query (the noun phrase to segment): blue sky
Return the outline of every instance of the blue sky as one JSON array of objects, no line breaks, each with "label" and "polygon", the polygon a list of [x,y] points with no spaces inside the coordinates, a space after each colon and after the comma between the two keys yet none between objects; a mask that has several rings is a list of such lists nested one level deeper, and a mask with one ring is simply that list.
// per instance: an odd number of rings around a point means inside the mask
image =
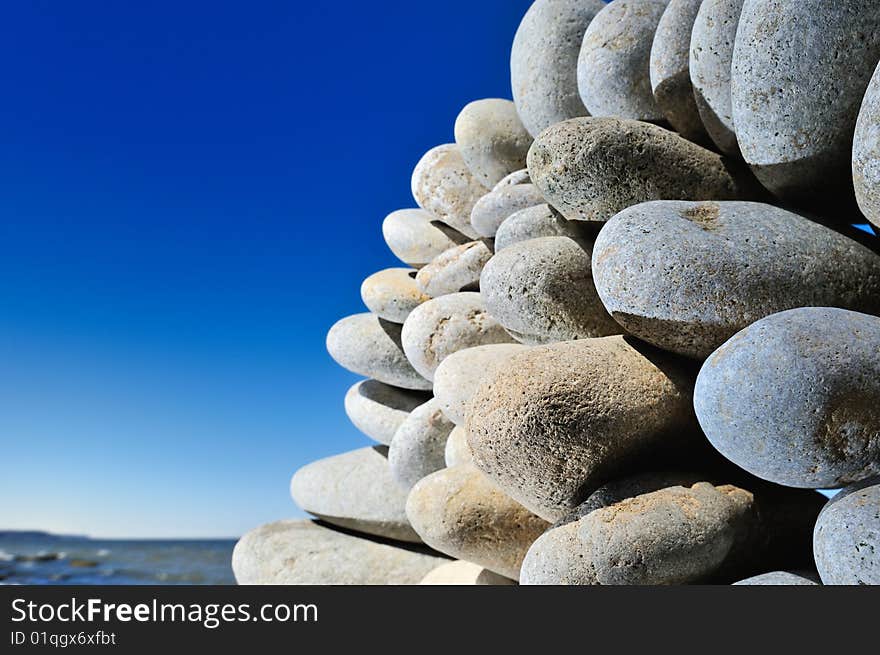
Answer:
[{"label": "blue sky", "polygon": [[6,7],[0,29],[0,63],[4,85],[0,113],[0,428],[4,465],[0,483],[0,527],[119,536],[235,536],[261,523],[298,514],[287,492],[293,470],[314,459],[369,443],[347,422],[342,397],[356,377],[336,367],[324,350],[325,332],[337,318],[362,310],[358,287],[366,275],[397,263],[381,241],[380,222],[389,211],[413,205],[408,186],[411,169],[426,149],[452,139],[453,120],[464,103],[483,97],[509,97],[508,60],[510,41],[529,0],[447,0],[441,3],[383,1],[376,3],[228,2],[66,3],[33,0]]}]

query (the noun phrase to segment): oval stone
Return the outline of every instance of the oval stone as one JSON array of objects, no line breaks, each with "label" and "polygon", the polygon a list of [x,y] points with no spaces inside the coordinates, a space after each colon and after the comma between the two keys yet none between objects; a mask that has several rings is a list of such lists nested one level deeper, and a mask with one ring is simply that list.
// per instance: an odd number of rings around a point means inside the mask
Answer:
[{"label": "oval stone", "polygon": [[419,538],[410,526],[405,514],[406,493],[393,480],[387,458],[388,449],[383,446],[373,446],[319,460],[303,467],[296,472],[291,481],[291,494],[295,502],[304,510],[328,523],[356,531],[406,542],[420,542]]},{"label": "oval stone", "polygon": [[603,8],[591,22],[585,33],[577,64],[578,85],[581,98],[590,115],[600,117],[616,117],[636,120],[655,121],[663,120],[664,116],[653,95],[650,76],[651,49],[656,29],[669,0],[616,0]]},{"label": "oval stone", "polygon": [[428,401],[430,397],[429,393],[402,389],[384,384],[375,380],[364,380],[353,385],[346,394],[344,403],[346,414],[354,425],[366,435],[384,445],[389,445],[395,433],[412,410]]},{"label": "oval stone", "polygon": [[474,241],[453,248],[441,254],[430,263],[419,271],[416,277],[416,283],[421,291],[429,296],[438,297],[466,290],[473,290],[478,287],[480,275],[486,263],[491,259],[493,252],[489,245],[484,241]]},{"label": "oval stone", "polygon": [[526,170],[520,170],[509,175],[500,182],[487,194],[480,199],[474,207],[471,216],[472,225],[484,237],[494,237],[501,224],[512,214],[523,209],[545,203],[544,198],[536,186],[532,184]]},{"label": "oval stone", "polygon": [[612,118],[579,118],[558,124],[541,134],[534,142],[528,157],[531,178],[550,204],[570,220],[605,222],[617,213],[633,205],[652,200],[727,200],[756,196],[755,186],[746,174],[732,169],[722,157],[656,125]]},{"label": "oval stone", "polygon": [[745,0],[738,28],[733,60],[731,97],[737,136],[743,156],[763,185],[777,196],[790,201],[831,203],[836,209],[844,199],[852,196],[851,160],[854,130],[861,102],[880,55],[880,3],[867,0]]},{"label": "oval stone", "polygon": [[501,99],[485,99],[470,103],[461,112],[457,118],[454,129],[456,143],[467,166],[476,179],[485,187],[491,188],[511,173],[525,167],[526,156],[533,139],[521,122],[513,102]]},{"label": "oval stone", "polygon": [[436,370],[434,376],[434,393],[436,399],[446,416],[458,426],[464,423],[468,404],[484,378],[502,368],[511,357],[526,350],[523,345],[512,343],[485,345],[458,351],[445,359]]},{"label": "oval stone", "polygon": [[403,548],[347,533],[334,530],[307,520],[287,520],[264,525],[245,534],[236,545],[232,557],[232,567],[239,585],[415,585],[434,569],[446,564],[449,560],[425,549]]},{"label": "oval stone", "polygon": [[431,390],[431,382],[419,375],[409,362],[404,352],[401,340],[402,325],[385,321],[372,314],[364,313],[347,317],[337,322],[329,331],[326,342],[327,349],[332,358],[341,366],[353,372],[393,386],[415,390]]},{"label": "oval stone", "polygon": [[723,153],[732,157],[741,157],[735,130],[731,97],[731,83],[733,56],[737,30],[744,0],[703,0],[691,33],[689,70],[696,103],[704,127],[717,148]]},{"label": "oval stone", "polygon": [[439,471],[420,481],[412,490],[406,504],[407,514],[413,526],[425,542],[433,548],[456,558],[465,559],[510,579],[518,580],[521,563],[531,543],[549,527],[547,523],[508,497],[473,466],[460,466]]},{"label": "oval stone", "polygon": [[780,571],[774,571],[745,579],[735,583],[736,586],[817,586],[819,583],[808,573]]},{"label": "oval stone", "polygon": [[472,239],[478,238],[478,234],[470,224],[471,211],[478,200],[488,191],[471,173],[465,162],[457,145],[453,144],[445,144],[436,147],[427,152],[419,162],[413,172],[411,184],[413,196],[420,207],[430,213],[436,218]]},{"label": "oval stone", "polygon": [[480,293],[487,310],[504,328],[520,342],[531,345],[618,334],[622,331],[605,309],[594,285],[591,264],[591,243],[565,237],[543,237],[514,244],[497,253],[484,268],[481,278]]},{"label": "oval stone", "polygon": [[699,374],[695,394],[695,409],[701,425],[711,444],[729,460],[758,477],[781,485],[814,489],[838,488],[880,473],[880,357],[880,318],[839,309],[810,307],[786,311],[764,318],[736,334],[706,360]]},{"label": "oval stone", "polygon": [[445,450],[445,462],[447,467],[451,467],[469,464],[473,464],[473,458],[467,438],[467,433],[463,426],[459,425],[454,428],[448,438]]},{"label": "oval stone", "polygon": [[365,279],[361,287],[361,296],[364,303],[369,310],[380,318],[392,322],[402,324],[411,311],[420,304],[430,299],[429,295],[420,290],[416,282],[416,270],[404,268],[392,268],[380,271]]},{"label": "oval stone", "polygon": [[553,124],[573,117],[588,115],[578,92],[577,63],[584,34],[591,20],[605,6],[601,0],[536,0],[527,11],[516,32],[511,53],[511,85],[518,114],[529,133],[534,136]]},{"label": "oval stone", "polygon": [[420,268],[445,251],[469,241],[467,237],[434,218],[431,214],[421,209],[406,209],[393,212],[383,220],[382,231],[386,243],[395,256],[405,263],[415,268]]},{"label": "oval stone", "polygon": [[403,348],[410,363],[424,377],[433,380],[435,370],[445,358],[454,353],[467,348],[495,343],[508,343],[514,341],[495,319],[491,317],[484,307],[479,292],[463,292],[439,297],[425,303],[412,312],[403,326],[402,335]]},{"label": "oval stone", "polygon": [[655,101],[673,128],[686,139],[699,143],[706,143],[708,139],[696,102],[690,75],[690,52],[692,29],[703,0],[671,0],[659,21],[654,38],[650,56],[650,80]]},{"label": "oval stone", "polygon": [[698,444],[692,406],[692,370],[677,359],[622,336],[596,338],[532,348],[512,357],[503,369],[484,380],[471,402],[465,426],[476,465],[513,498],[547,520],[557,521],[579,505],[591,492],[609,480],[628,473],[636,460]]},{"label": "oval stone", "polygon": [[628,332],[659,347],[702,360],[735,333],[768,314],[799,306],[837,306],[868,312],[880,312],[880,255],[840,234],[786,210],[764,204],[741,202],[697,203],[666,201],[641,204],[623,211],[606,224],[595,243],[592,272],[598,293],[610,313]]},{"label": "oval stone", "polygon": [[859,207],[867,219],[874,225],[880,227],[880,66],[878,66],[863,101],[856,127],[852,162],[855,191]]},{"label": "oval stone", "polygon": [[494,245],[496,252],[516,243],[542,237],[563,236],[579,239],[595,238],[595,234],[588,230],[583,222],[575,221],[569,221],[547,204],[541,204],[514,213],[503,222],[495,236]]},{"label": "oval stone", "polygon": [[750,554],[749,543],[758,521],[752,493],[731,485],[716,487],[706,482],[699,482],[689,488],[676,486],[634,497],[595,511],[574,522],[551,530],[538,539],[530,548],[522,568],[521,583],[533,585],[662,585],[695,583],[710,580],[727,569],[739,569],[742,560]]},{"label": "oval stone", "polygon": [[880,478],[874,478],[845,489],[828,503],[819,516],[814,533],[814,546],[815,560],[823,583],[827,585],[880,585]]},{"label": "oval stone", "polygon": [[458,586],[505,586],[516,585],[515,581],[508,579],[478,565],[459,560],[443,564],[429,573],[419,584],[435,586],[449,585]]},{"label": "oval stone", "polygon": [[421,479],[432,473],[445,468],[445,450],[447,439],[455,425],[444,416],[437,399],[433,399],[413,410],[395,434],[388,453],[388,460],[393,478],[399,486],[408,491]]}]

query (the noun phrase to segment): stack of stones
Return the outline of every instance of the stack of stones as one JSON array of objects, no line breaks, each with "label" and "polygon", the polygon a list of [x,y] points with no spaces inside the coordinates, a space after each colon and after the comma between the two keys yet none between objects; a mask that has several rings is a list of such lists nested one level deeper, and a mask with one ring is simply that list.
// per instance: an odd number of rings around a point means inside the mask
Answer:
[{"label": "stack of stones", "polygon": [[[867,0],[537,0],[522,20],[510,54],[513,100],[486,99],[465,106],[454,125],[455,143],[431,148],[414,169],[412,191],[419,208],[390,213],[382,227],[387,245],[405,265],[366,278],[361,291],[369,312],[342,319],[328,333],[327,347],[338,364],[367,378],[348,391],[344,406],[353,423],[379,444],[319,461],[299,470],[292,479],[292,497],[318,520],[282,522],[259,528],[238,543],[233,564],[240,583],[609,584],[880,584],[880,261],[876,240],[852,227],[865,219],[880,226],[880,69],[880,2]],[[830,502],[816,490],[843,489]]]}]

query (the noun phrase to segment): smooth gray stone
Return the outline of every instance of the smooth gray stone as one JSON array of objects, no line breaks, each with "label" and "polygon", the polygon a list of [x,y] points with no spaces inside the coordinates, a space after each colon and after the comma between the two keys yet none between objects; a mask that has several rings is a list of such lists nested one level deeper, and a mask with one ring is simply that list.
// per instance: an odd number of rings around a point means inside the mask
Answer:
[{"label": "smooth gray stone", "polygon": [[877,409],[880,398],[880,318],[839,309],[809,307],[790,310],[761,319],[735,335],[707,359],[698,376],[694,405],[701,425],[710,443],[726,458],[757,477],[785,486],[816,489],[833,489],[880,474],[880,414]]},{"label": "smooth gray stone", "polygon": [[532,545],[523,564],[520,583],[530,585],[665,585],[703,582],[730,568],[739,568],[740,561],[751,554],[748,546],[757,521],[753,493],[731,485],[716,487],[706,482],[699,482],[690,487],[671,487],[624,500],[611,506],[599,509],[574,522],[548,531]]},{"label": "smooth gray stone", "polygon": [[484,241],[473,241],[453,248],[442,253],[419,271],[416,277],[416,283],[421,291],[430,296],[436,297],[478,288],[480,275],[486,263],[491,259],[493,252],[489,244]]},{"label": "smooth gray stone", "polygon": [[511,53],[511,83],[515,105],[522,122],[531,135],[535,136],[551,125],[570,118],[588,115],[578,92],[577,64],[584,33],[593,18],[605,5],[601,0],[536,0],[525,15],[516,33]]},{"label": "smooth gray stone", "polygon": [[445,467],[445,449],[447,440],[454,427],[453,423],[444,416],[437,399],[432,399],[412,411],[395,434],[388,453],[388,460],[394,480],[402,488],[408,491],[420,480],[428,475]]},{"label": "smooth gray stone", "polygon": [[380,318],[391,322],[402,324],[411,311],[420,304],[430,299],[429,295],[420,290],[416,282],[416,273],[415,269],[399,268],[390,268],[378,272],[365,279],[361,287],[361,297],[366,307],[374,314]]},{"label": "smooth gray stone", "polygon": [[430,150],[424,155],[415,168],[412,176],[411,185],[412,194],[419,206],[430,213],[435,217],[471,239],[475,239],[480,236],[471,225],[470,218],[473,206],[488,190],[471,173],[456,144],[443,144]]},{"label": "smooth gray stone", "polygon": [[425,303],[412,312],[403,327],[401,339],[406,357],[415,369],[427,379],[433,380],[436,369],[445,358],[458,351],[477,346],[498,343],[509,343],[514,340],[487,311],[478,292],[464,292],[441,296]]},{"label": "smooth gray stone", "polygon": [[413,526],[425,542],[435,549],[453,557],[475,563],[509,579],[517,580],[522,561],[531,543],[549,527],[547,523],[507,496],[473,466],[466,465],[441,470],[421,480],[412,490],[407,501],[407,514]]},{"label": "smooth gray stone", "polygon": [[386,243],[395,256],[405,263],[415,268],[420,268],[442,253],[458,245],[468,242],[470,239],[447,225],[435,219],[430,213],[420,209],[406,209],[393,212],[387,216],[383,222],[382,231]]},{"label": "smooth gray stone", "polygon": [[591,236],[589,230],[584,229],[584,223],[576,221],[569,221],[546,204],[543,204],[521,210],[508,217],[499,228],[496,234],[494,244],[496,252],[520,242],[542,237],[563,236],[578,239],[585,239]]},{"label": "smooth gray stone", "polygon": [[862,212],[873,225],[880,227],[880,66],[878,66],[865,95],[856,126],[852,163],[854,184],[857,201]]},{"label": "smooth gray stone", "polygon": [[464,423],[468,404],[484,378],[503,367],[510,358],[526,349],[523,345],[514,343],[504,343],[479,346],[458,351],[445,359],[436,370],[434,376],[434,395],[445,415],[455,424],[460,425]]},{"label": "smooth gray stone", "polygon": [[731,76],[737,29],[744,0],[702,0],[691,34],[689,70],[697,107],[705,129],[718,149],[730,157],[741,157],[734,124],[731,94]]},{"label": "smooth gray stone", "polygon": [[663,349],[702,360],[734,334],[759,319],[782,310],[804,306],[836,306],[873,313],[880,312],[880,255],[844,236],[796,214],[767,204],[740,202],[686,202],[666,201],[641,204],[623,211],[606,224],[595,243],[592,268],[596,287],[605,307],[628,332]]},{"label": "smooth gray stone", "polygon": [[790,201],[827,202],[829,194],[840,193],[842,201],[852,194],[851,160],[854,130],[861,102],[880,56],[880,3],[870,0],[745,0],[739,24],[733,60],[732,91],[733,116],[739,143],[743,156],[763,185],[777,196]]},{"label": "smooth gray stone", "polygon": [[744,579],[733,584],[736,586],[817,586],[820,584],[809,574],[801,572],[775,571]]},{"label": "smooth gray stone", "polygon": [[599,337],[622,333],[620,327],[606,311],[596,291],[591,265],[591,243],[584,241],[576,241],[567,237],[543,237],[514,244],[497,253],[484,268],[480,284],[480,294],[489,313],[517,340],[528,345],[537,345],[590,337]]},{"label": "smooth gray stone", "polygon": [[814,535],[814,546],[815,560],[823,583],[827,585],[880,585],[880,478],[874,478],[845,489],[828,503],[819,516]]},{"label": "smooth gray stone", "polygon": [[232,557],[232,566],[237,582],[242,585],[415,585],[433,570],[446,564],[449,560],[425,549],[405,548],[335,530],[307,520],[287,520],[264,525],[245,534],[236,545]]},{"label": "smooth gray stone", "polygon": [[431,382],[419,375],[409,362],[404,352],[401,340],[402,325],[382,320],[372,314],[364,313],[347,317],[337,322],[328,333],[326,344],[329,354],[340,366],[360,375],[372,378],[389,385],[414,390],[428,390],[432,388]]},{"label": "smooth gray stone", "polygon": [[651,50],[656,29],[669,0],[616,0],[603,8],[594,18],[585,32],[577,64],[578,86],[581,98],[590,115],[598,117],[612,117],[648,121],[660,121],[665,117],[653,96],[650,75]]},{"label": "smooth gray stone", "polygon": [[410,526],[405,513],[406,493],[393,480],[387,458],[388,449],[383,446],[373,446],[326,458],[304,466],[295,473],[291,481],[291,494],[295,502],[304,510],[328,523],[360,532],[405,542],[420,542],[419,537]]},{"label": "smooth gray stone", "polygon": [[703,0],[670,0],[657,26],[650,55],[650,80],[655,101],[673,128],[686,139],[702,144],[709,140],[696,103],[690,75],[690,51],[692,30]]},{"label": "smooth gray stone", "polygon": [[628,474],[636,458],[699,446],[691,394],[693,379],[690,367],[671,356],[619,336],[582,340],[531,348],[511,358],[501,370],[485,379],[472,400],[465,425],[476,465],[513,498],[549,521],[558,521],[578,506],[591,492],[610,479]]},{"label": "smooth gray stone", "polygon": [[473,464],[473,456],[467,440],[467,433],[464,427],[460,425],[454,428],[448,438],[444,454],[446,466],[451,467],[468,464]]},{"label": "smooth gray stone", "polygon": [[460,113],[455,124],[455,139],[464,160],[472,174],[487,188],[491,188],[511,173],[525,167],[526,156],[533,139],[521,122],[513,102],[501,99],[485,99],[470,103]]},{"label": "smooth gray stone", "polygon": [[510,580],[478,565],[462,560],[446,563],[430,572],[419,584],[424,585],[440,586],[444,585],[461,586],[509,586],[517,584],[514,580]]},{"label": "smooth gray stone", "polygon": [[501,224],[512,214],[523,209],[545,203],[544,198],[536,186],[531,183],[526,170],[520,170],[509,175],[500,182],[487,194],[480,199],[474,207],[471,216],[472,225],[484,237],[494,237]]},{"label": "smooth gray stone", "polygon": [[758,191],[746,172],[734,170],[722,157],[656,125],[612,118],[577,118],[558,124],[542,133],[533,143],[528,159],[530,176],[548,202],[569,220],[605,222],[620,211],[637,204],[653,200],[729,200],[755,197]]},{"label": "smooth gray stone", "polygon": [[364,380],[352,386],[346,394],[344,403],[346,414],[354,425],[366,435],[384,445],[389,445],[395,433],[412,410],[428,401],[431,397],[429,392],[406,390],[384,384],[375,380]]}]

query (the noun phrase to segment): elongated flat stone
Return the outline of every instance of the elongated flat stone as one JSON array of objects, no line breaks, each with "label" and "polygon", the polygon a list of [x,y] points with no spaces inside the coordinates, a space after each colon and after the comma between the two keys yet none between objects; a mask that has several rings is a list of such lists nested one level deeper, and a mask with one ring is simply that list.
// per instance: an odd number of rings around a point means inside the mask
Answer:
[{"label": "elongated flat stone", "polygon": [[394,482],[387,459],[388,448],[381,446],[360,449],[314,462],[298,470],[291,480],[291,494],[295,502],[305,511],[331,524],[364,533],[407,542],[420,542],[419,537],[410,526],[405,514],[406,493]]},{"label": "elongated flat stone", "polygon": [[382,444],[389,445],[395,433],[412,410],[428,401],[431,397],[429,392],[406,390],[384,384],[375,380],[364,380],[352,386],[346,394],[344,404],[346,414],[355,426],[366,435]]}]

